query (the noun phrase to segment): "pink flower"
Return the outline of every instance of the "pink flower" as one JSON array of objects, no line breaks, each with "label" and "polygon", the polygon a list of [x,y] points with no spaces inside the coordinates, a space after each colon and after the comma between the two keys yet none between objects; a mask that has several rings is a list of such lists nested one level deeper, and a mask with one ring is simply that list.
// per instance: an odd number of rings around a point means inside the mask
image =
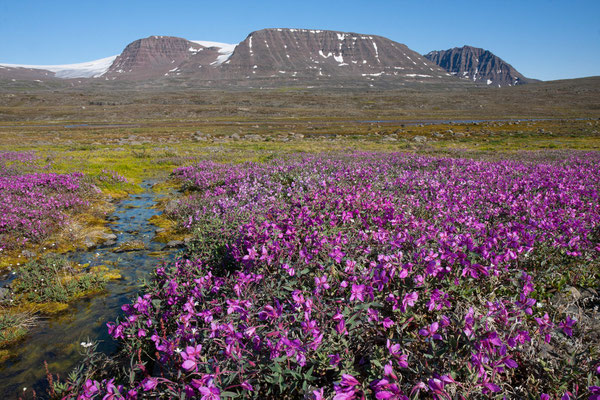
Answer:
[{"label": "pink flower", "polygon": [[406,294],[403,299],[402,302],[400,309],[402,312],[406,312],[408,306],[409,307],[413,307],[416,302],[418,299],[418,293],[416,292],[411,292],[413,293]]},{"label": "pink flower", "polygon": [[156,388],[156,387],[158,383],[158,379],[156,378],[147,378],[142,382],[142,386],[145,392],[146,391],[150,391]]},{"label": "pink flower", "polygon": [[313,400],[325,400],[324,393],[324,388],[319,388],[321,389],[315,390],[312,392],[313,396]]},{"label": "pink flower", "polygon": [[188,371],[197,369],[197,358],[200,354],[202,349],[202,345],[198,345],[194,346],[187,346],[185,351],[181,352],[181,357],[185,360],[182,364],[182,368]]},{"label": "pink flower", "polygon": [[202,396],[200,400],[220,400],[220,391],[217,387],[213,386],[208,387],[202,386],[204,387],[199,387],[198,390]]},{"label": "pink flower", "polygon": [[439,327],[439,323],[435,322],[428,327],[419,330],[419,334],[427,338],[431,337],[433,339],[441,340],[442,336],[436,333]]},{"label": "pink flower", "polygon": [[568,316],[567,316],[565,321],[559,323],[559,326],[567,336],[571,337],[573,334],[572,328],[575,323],[578,322],[574,319],[572,319]]},{"label": "pink flower", "polygon": [[364,297],[365,285],[359,285],[353,284],[352,287],[351,292],[350,301],[357,300],[364,302]]}]

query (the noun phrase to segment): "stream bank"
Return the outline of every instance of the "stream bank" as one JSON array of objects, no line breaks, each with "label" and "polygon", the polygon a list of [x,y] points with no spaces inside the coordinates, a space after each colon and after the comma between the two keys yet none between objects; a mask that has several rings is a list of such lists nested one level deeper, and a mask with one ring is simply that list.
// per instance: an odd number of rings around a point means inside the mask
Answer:
[{"label": "stream bank", "polygon": [[[159,193],[151,189],[157,181],[147,180],[142,182],[143,192],[129,196],[117,203],[114,211],[108,218],[110,228],[117,238],[113,243],[85,251],[79,251],[65,254],[73,262],[92,266],[106,265],[118,269],[122,279],[107,282],[105,291],[97,295],[72,302],[65,312],[55,315],[42,317],[23,341],[17,344],[13,350],[14,356],[0,365],[0,398],[15,398],[26,386],[31,391],[31,384],[39,395],[45,393],[47,385],[43,364],[45,360],[51,372],[64,377],[81,361],[83,349],[80,344],[91,341],[99,341],[98,351],[113,353],[117,346],[107,332],[106,323],[115,320],[119,315],[121,305],[126,303],[139,291],[139,283],[161,262],[174,258],[174,250],[164,250],[165,244],[155,240],[157,226],[151,224],[149,220],[162,212],[153,206],[169,193]],[[127,249],[127,243],[138,243],[136,249]]]}]

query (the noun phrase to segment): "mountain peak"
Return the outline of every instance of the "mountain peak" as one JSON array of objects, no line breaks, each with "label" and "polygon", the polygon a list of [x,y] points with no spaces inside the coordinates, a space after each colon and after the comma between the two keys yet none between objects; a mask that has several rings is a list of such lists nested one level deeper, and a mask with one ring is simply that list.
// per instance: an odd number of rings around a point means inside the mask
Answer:
[{"label": "mountain peak", "polygon": [[499,86],[510,86],[523,84],[535,81],[525,77],[509,64],[488,50],[481,48],[466,45],[446,50],[433,51],[425,55],[426,58],[443,68],[451,74],[466,80],[471,80],[475,82],[484,82],[488,85]]},{"label": "mountain peak", "polygon": [[381,36],[337,31],[291,28],[267,28],[250,33],[236,48],[232,55],[223,65],[223,73],[229,77],[237,76],[249,79],[258,77],[267,78],[291,78],[295,80],[308,77],[318,80],[353,77],[366,83],[375,78],[409,81],[422,80],[436,81],[448,79],[450,75],[403,44],[395,42]]}]

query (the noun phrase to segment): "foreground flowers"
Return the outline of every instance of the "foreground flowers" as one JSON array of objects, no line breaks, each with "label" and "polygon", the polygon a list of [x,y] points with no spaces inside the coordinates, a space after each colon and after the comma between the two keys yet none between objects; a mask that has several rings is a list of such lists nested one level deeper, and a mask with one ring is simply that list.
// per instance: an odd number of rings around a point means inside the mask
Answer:
[{"label": "foreground flowers", "polygon": [[349,156],[294,157],[265,164],[222,165],[207,162],[174,171],[190,194],[170,215],[195,234],[185,256],[171,265],[158,267],[143,296],[123,307],[124,319],[109,325],[109,333],[122,343],[130,368],[126,377],[110,370],[91,374],[98,381],[74,380],[65,396],[104,396],[109,389],[129,398],[160,396],[212,399],[234,397],[278,398],[399,399],[427,396],[440,399],[497,396],[516,398],[546,394],[551,397],[595,395],[594,388],[584,389],[588,379],[594,379],[600,353],[595,334],[551,298],[567,285],[583,288],[598,285],[600,177],[597,154],[580,155],[549,163],[506,161],[490,162],[396,154],[360,154]]}]

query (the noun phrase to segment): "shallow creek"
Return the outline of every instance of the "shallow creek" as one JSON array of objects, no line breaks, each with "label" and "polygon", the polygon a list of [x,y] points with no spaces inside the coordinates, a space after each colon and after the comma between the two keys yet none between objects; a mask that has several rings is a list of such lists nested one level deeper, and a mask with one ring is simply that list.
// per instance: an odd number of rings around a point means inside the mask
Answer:
[{"label": "shallow creek", "polygon": [[[113,264],[109,268],[117,268],[122,276],[121,280],[107,282],[106,291],[93,297],[79,300],[71,304],[67,311],[56,316],[42,317],[25,340],[16,345],[17,355],[0,365],[0,398],[16,398],[26,386],[30,396],[32,387],[43,398],[47,387],[43,362],[47,361],[50,371],[63,377],[81,360],[83,349],[80,342],[101,341],[98,350],[109,353],[116,351],[116,344],[107,334],[106,322],[115,320],[121,313],[121,305],[127,303],[138,292],[140,281],[161,262],[174,256],[174,251],[166,252],[162,251],[165,244],[153,241],[157,227],[148,222],[151,217],[161,213],[156,209],[152,208],[163,195],[152,190],[153,181],[143,181],[144,192],[133,195],[117,203],[115,211],[109,216],[110,226],[117,239],[113,245],[101,246],[93,250],[76,252],[69,254],[71,260],[80,264],[90,263],[90,266]],[[142,240],[146,246],[145,250],[120,253],[113,252],[119,245],[132,240]],[[0,279],[0,286],[5,285],[10,278],[5,277]]]}]

